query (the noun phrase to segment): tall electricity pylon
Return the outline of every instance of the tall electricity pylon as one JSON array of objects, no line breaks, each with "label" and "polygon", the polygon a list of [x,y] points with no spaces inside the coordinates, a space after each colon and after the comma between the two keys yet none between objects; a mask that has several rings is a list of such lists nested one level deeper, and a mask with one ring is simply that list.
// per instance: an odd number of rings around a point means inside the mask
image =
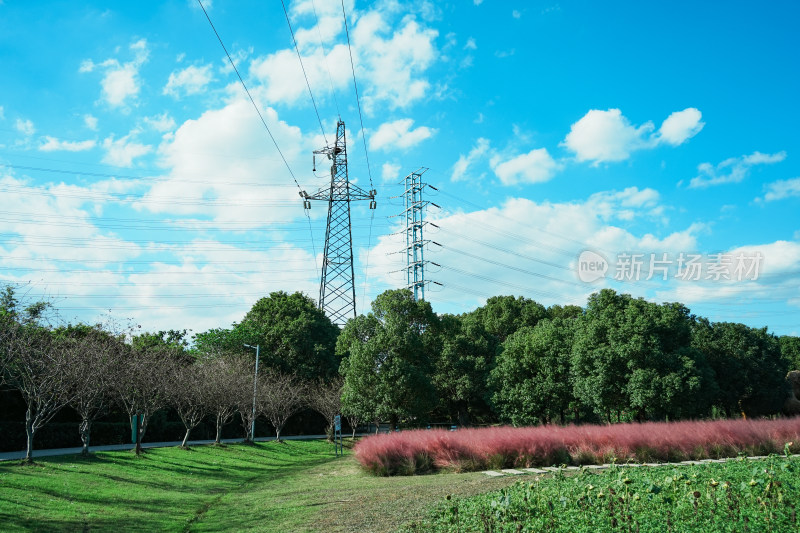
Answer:
[{"label": "tall electricity pylon", "polygon": [[424,220],[424,212],[428,204],[440,207],[430,202],[423,200],[422,195],[423,189],[427,186],[436,190],[435,188],[422,182],[422,175],[429,169],[423,167],[410,174],[404,180],[405,187],[404,196],[405,202],[406,234],[406,262],[407,288],[413,291],[415,300],[425,300],[425,266],[428,262],[424,258],[424,250],[426,245],[431,242],[423,238],[423,228],[427,224]]},{"label": "tall electricity pylon", "polygon": [[376,209],[375,190],[366,191],[349,182],[348,174],[345,129],[344,123],[340,118],[337,123],[336,139],[334,145],[314,151],[314,170],[316,170],[316,155],[325,155],[331,162],[330,172],[331,176],[330,186],[322,188],[312,195],[301,190],[305,210],[310,208],[312,200],[328,201],[328,211],[319,300],[318,305],[334,324],[344,326],[348,319],[356,317],[355,292],[350,207],[350,201],[369,200],[369,209]]}]

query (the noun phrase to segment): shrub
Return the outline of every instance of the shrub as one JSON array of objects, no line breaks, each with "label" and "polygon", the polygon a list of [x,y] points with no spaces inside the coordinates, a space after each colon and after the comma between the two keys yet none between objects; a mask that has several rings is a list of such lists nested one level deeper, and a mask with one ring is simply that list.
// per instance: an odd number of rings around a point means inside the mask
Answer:
[{"label": "shrub", "polygon": [[453,432],[442,430],[413,430],[367,437],[355,446],[355,455],[364,468],[378,475],[419,474],[445,469],[459,472],[506,468],[519,468],[568,464],[576,465],[615,462],[668,462],[692,459],[717,458],[745,453],[752,455],[764,455],[783,452],[785,443],[792,442],[791,450],[800,451],[800,418],[771,420],[739,420],[632,423],[628,424],[571,426],[546,426],[519,428],[505,427],[466,429]]}]

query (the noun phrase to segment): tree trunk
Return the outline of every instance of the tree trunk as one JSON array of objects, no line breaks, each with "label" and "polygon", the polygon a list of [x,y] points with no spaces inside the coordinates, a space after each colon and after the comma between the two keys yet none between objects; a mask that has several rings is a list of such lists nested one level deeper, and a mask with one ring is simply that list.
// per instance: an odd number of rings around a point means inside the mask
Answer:
[{"label": "tree trunk", "polygon": [[191,430],[192,429],[187,427],[186,432],[181,445],[182,448],[186,448],[188,439]]},{"label": "tree trunk", "polygon": [[216,431],[215,444],[219,445],[221,442],[222,420],[218,413],[216,420]]},{"label": "tree trunk", "polygon": [[280,438],[282,427],[283,426],[277,426],[275,427],[276,433],[276,440],[277,442],[281,442],[281,438]]},{"label": "tree trunk", "polygon": [[379,434],[380,422],[380,420],[375,420],[374,422],[376,426],[376,431],[375,433],[376,435]]},{"label": "tree trunk", "polygon": [[26,412],[26,421],[25,426],[27,439],[26,456],[24,462],[29,464],[33,463],[32,453],[34,432],[35,432],[33,425],[33,417],[32,410],[29,406]]},{"label": "tree trunk", "polygon": [[146,428],[146,426],[149,421],[146,415],[142,414],[141,419],[137,427],[137,434],[135,452],[137,456],[142,454],[143,450],[142,447],[142,443]]},{"label": "tree trunk", "polygon": [[462,427],[467,427],[469,424],[469,416],[468,412],[466,408],[462,406],[458,410],[457,416],[458,424]]},{"label": "tree trunk", "polygon": [[390,433],[394,432],[398,424],[398,417],[395,413],[390,416],[390,426],[389,431]]},{"label": "tree trunk", "polygon": [[85,456],[89,456],[90,435],[91,425],[91,421],[87,418],[84,417],[81,422],[79,428],[81,438],[83,446],[82,448],[81,455]]}]

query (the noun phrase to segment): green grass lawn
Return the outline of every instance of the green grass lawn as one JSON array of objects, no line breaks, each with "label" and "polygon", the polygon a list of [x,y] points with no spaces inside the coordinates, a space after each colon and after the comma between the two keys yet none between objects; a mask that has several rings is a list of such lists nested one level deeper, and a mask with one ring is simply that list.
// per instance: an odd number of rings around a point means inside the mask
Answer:
[{"label": "green grass lawn", "polygon": [[697,466],[615,469],[601,473],[587,472],[570,475],[488,477],[481,473],[428,475],[405,477],[375,477],[363,471],[347,450],[344,458],[335,458],[332,445],[322,441],[291,441],[281,444],[271,442],[254,445],[200,446],[188,451],[175,448],[152,449],[138,458],[130,452],[101,452],[86,460],[74,455],[40,459],[33,467],[0,462],[0,531],[115,531],[188,531],[372,532],[393,531],[404,526],[406,531],[536,531],[658,531],[665,531],[668,516],[674,531],[799,531],[795,508],[800,502],[800,460],[779,458]]},{"label": "green grass lawn", "polygon": [[86,460],[74,455],[39,459],[36,465],[27,466],[6,462],[0,464],[0,531],[198,531],[391,531],[404,524],[427,516],[431,506],[449,494],[469,496],[508,486],[516,480],[509,478],[490,479],[482,474],[445,474],[404,478],[376,478],[362,471],[351,455],[336,459],[331,443],[317,441],[291,441],[281,444],[272,442],[253,445],[201,446],[188,451],[175,448],[152,449],[138,458],[130,452],[101,452]]}]

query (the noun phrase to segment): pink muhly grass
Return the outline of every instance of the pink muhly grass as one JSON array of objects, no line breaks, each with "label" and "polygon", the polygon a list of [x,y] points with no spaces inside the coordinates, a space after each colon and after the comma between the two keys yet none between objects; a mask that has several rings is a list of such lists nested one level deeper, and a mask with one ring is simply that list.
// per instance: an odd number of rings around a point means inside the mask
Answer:
[{"label": "pink muhly grass", "polygon": [[366,437],[355,448],[356,459],[368,470],[379,475],[426,473],[442,469],[460,471],[569,464],[588,464],[614,461],[627,462],[673,461],[734,456],[739,453],[756,454],[781,453],[786,442],[795,442],[793,450],[800,449],[800,417],[795,419],[658,422],[606,425],[470,428],[452,432],[444,430],[412,430]]}]

